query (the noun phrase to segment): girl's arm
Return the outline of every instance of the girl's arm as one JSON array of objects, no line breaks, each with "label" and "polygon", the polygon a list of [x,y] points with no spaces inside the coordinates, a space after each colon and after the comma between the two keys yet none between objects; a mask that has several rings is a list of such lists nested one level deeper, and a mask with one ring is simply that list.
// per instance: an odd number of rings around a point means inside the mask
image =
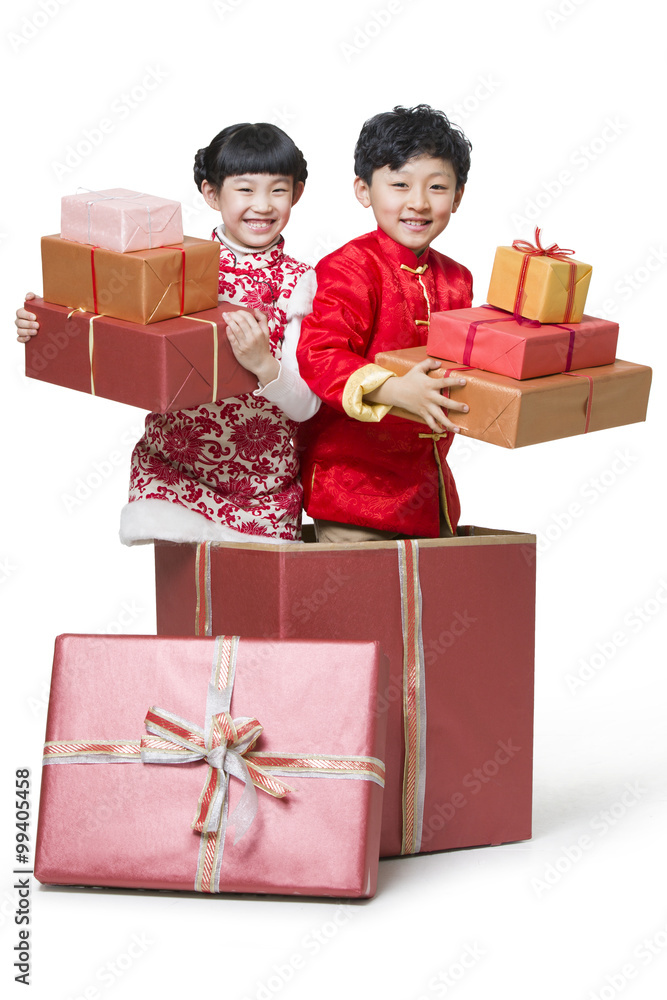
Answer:
[{"label": "girl's arm", "polygon": [[279,405],[290,419],[300,422],[307,420],[315,414],[321,405],[321,401],[312,391],[299,374],[296,351],[300,335],[302,317],[297,315],[288,321],[285,330],[279,372],[276,378],[253,393],[259,395]]}]

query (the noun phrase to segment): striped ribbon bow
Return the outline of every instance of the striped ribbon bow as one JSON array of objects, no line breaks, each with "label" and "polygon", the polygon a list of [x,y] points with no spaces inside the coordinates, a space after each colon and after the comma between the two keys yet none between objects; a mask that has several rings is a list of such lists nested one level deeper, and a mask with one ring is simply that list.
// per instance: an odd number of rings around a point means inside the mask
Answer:
[{"label": "striped ribbon bow", "polygon": [[228,710],[228,700],[223,691],[209,684],[206,708],[206,730],[162,709],[152,707],[146,715],[145,724],[148,735],[141,738],[141,759],[143,763],[187,763],[204,760],[208,763],[208,771],[191,826],[200,833],[213,833],[220,830],[230,775],[244,782],[244,792],[230,819],[235,827],[235,844],[247,832],[257,813],[256,787],[279,799],[294,790],[269,774],[259,763],[245,759],[245,755],[252,750],[263,730],[257,719],[244,717],[233,720]]}]

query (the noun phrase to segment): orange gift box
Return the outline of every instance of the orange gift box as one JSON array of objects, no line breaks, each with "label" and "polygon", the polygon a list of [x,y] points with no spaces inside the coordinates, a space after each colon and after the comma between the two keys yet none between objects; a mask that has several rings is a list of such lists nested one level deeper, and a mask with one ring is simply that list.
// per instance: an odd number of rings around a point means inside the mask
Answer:
[{"label": "orange gift box", "polygon": [[[455,412],[455,420],[463,435],[508,448],[521,447],[645,420],[652,373],[650,367],[617,360],[613,364],[535,378],[519,380],[475,369],[468,369],[449,361],[441,361],[441,368],[429,372],[432,377],[450,369],[466,378],[466,385],[449,389],[451,398],[469,405],[469,413]],[[375,356],[375,363],[401,376],[427,357],[426,348],[418,347],[392,352],[381,352]],[[391,413],[423,423],[420,418],[394,407]]]},{"label": "orange gift box", "polygon": [[231,350],[222,313],[240,308],[230,303],[221,303],[213,309],[156,323],[148,326],[74,310],[36,298],[25,302],[25,308],[36,315],[40,325],[39,333],[26,343],[26,374],[31,377],[156,412],[184,409],[249,392],[257,388],[257,378],[238,363]]},{"label": "orange gift box", "polygon": [[141,324],[149,324],[215,307],[218,301],[219,263],[219,243],[185,236],[182,244],[123,253],[62,239],[59,235],[41,237],[44,300],[49,302]]},{"label": "orange gift box", "polygon": [[573,251],[562,250],[555,244],[546,248],[541,247],[539,227],[535,234],[536,245],[516,239],[512,246],[497,247],[487,298],[489,304],[532,320],[547,324],[581,322],[593,267],[569,256]]}]

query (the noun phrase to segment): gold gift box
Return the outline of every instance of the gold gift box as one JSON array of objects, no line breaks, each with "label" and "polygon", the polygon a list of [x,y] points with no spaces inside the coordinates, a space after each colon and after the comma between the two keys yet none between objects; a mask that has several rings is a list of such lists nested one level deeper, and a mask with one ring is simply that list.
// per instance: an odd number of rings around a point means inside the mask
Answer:
[{"label": "gold gift box", "polygon": [[[530,256],[525,277],[524,293],[516,311],[521,316],[547,324],[568,322],[579,323],[582,318],[592,272],[592,266],[574,259],[560,260],[546,256]],[[496,251],[487,299],[488,303],[509,312],[515,312],[516,295],[525,254],[509,246],[499,246]],[[570,263],[576,266],[574,298],[570,317],[566,317],[570,276]]]},{"label": "gold gift box", "polygon": [[44,301],[145,325],[212,308],[218,305],[219,259],[219,243],[185,236],[182,244],[138,251],[121,253],[63,239],[58,235],[41,237]]}]

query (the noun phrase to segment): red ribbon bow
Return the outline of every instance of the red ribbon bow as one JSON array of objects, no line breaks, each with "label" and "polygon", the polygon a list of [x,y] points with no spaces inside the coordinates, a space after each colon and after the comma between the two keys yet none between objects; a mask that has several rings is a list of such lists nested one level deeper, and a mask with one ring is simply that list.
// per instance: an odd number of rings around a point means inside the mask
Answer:
[{"label": "red ribbon bow", "polygon": [[535,227],[535,245],[520,239],[513,240],[512,248],[524,255],[518,282],[513,311],[515,318],[519,318],[524,295],[527,270],[531,258],[540,256],[544,256],[561,261],[566,261],[569,265],[568,295],[565,310],[564,322],[570,322],[573,314],[576,283],[577,262],[567,259],[576,251],[561,248],[555,243],[545,249],[540,242],[541,228]]},{"label": "red ribbon bow", "polygon": [[535,240],[536,246],[524,240],[518,239],[513,241],[512,248],[531,256],[546,256],[560,260],[566,260],[568,255],[573,255],[575,251],[570,249],[562,249],[555,243],[546,248],[542,247],[540,240],[541,229],[536,226],[535,233]]}]

